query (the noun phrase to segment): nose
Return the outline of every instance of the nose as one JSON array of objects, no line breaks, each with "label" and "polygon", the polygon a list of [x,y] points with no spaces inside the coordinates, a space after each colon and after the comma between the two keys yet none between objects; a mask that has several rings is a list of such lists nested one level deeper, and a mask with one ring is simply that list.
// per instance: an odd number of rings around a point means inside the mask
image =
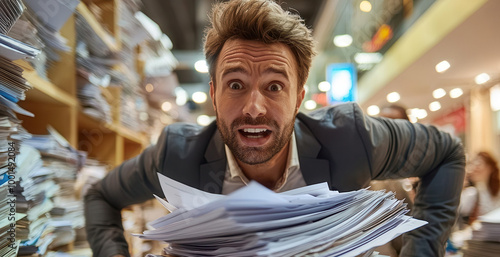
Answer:
[{"label": "nose", "polygon": [[249,116],[252,118],[256,118],[260,116],[264,116],[266,113],[266,108],[265,104],[266,100],[264,95],[262,95],[262,93],[257,90],[252,90],[247,98],[244,104],[243,113],[243,115]]}]

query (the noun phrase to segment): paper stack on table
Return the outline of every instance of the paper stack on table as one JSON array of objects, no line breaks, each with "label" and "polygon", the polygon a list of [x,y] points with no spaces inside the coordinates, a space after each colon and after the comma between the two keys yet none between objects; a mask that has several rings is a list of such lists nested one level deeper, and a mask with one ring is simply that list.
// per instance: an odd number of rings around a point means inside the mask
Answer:
[{"label": "paper stack on table", "polygon": [[466,247],[463,249],[464,257],[471,256],[482,256],[486,257],[493,256],[497,256],[500,251],[500,209],[497,209],[480,217],[479,216],[477,221],[472,224],[472,236],[471,240],[466,240]]},{"label": "paper stack on table", "polygon": [[300,256],[308,254],[319,256],[354,256],[368,251],[391,240],[397,236],[428,223],[404,215],[408,211],[403,202],[394,198],[391,192],[387,193],[380,191],[361,190],[342,193],[331,191],[325,182],[277,194],[255,182],[226,196],[207,193],[187,186],[159,174],[160,182],[167,201],[157,198],[171,213],[150,223],[153,229],[135,235],[145,239],[161,240],[170,243],[165,250],[168,254],[183,256]]}]

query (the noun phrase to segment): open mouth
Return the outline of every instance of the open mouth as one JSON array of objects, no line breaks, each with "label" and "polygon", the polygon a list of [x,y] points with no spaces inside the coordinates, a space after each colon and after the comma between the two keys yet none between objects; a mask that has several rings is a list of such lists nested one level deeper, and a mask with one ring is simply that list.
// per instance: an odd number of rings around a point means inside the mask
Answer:
[{"label": "open mouth", "polygon": [[272,131],[264,128],[246,128],[238,130],[242,136],[247,137],[245,138],[255,139],[264,138],[270,135]]}]

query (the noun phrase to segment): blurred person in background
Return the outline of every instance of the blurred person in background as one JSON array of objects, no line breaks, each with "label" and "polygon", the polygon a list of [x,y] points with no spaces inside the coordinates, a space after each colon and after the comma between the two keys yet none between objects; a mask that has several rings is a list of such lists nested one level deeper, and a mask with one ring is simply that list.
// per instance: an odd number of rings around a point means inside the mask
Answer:
[{"label": "blurred person in background", "polygon": [[391,104],[391,105],[386,106],[381,109],[379,116],[394,119],[402,119],[409,120],[406,110],[406,108],[400,105],[395,104]]},{"label": "blurred person in background", "polygon": [[497,161],[490,153],[483,151],[477,154],[469,163],[467,167],[467,177],[471,184],[471,185],[465,187],[462,193],[460,208],[460,214],[463,218],[465,224],[470,224],[480,216],[499,208],[500,208],[500,186],[499,169]]},{"label": "blurred person in background", "polygon": [[454,256],[464,246],[464,242],[471,239],[472,235],[472,230],[470,226],[479,216],[484,215],[496,209],[500,208],[500,173],[497,161],[490,153],[483,151],[476,154],[468,163],[466,167],[467,172],[464,181],[464,187],[461,195],[461,199],[459,207],[459,215],[456,223],[454,227],[446,248],[447,254],[444,256]]}]

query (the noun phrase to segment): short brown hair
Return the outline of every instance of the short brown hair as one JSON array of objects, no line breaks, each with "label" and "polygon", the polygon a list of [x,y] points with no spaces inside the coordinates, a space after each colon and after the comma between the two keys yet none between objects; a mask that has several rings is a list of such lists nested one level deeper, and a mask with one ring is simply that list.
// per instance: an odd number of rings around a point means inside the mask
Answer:
[{"label": "short brown hair", "polygon": [[282,43],[286,45],[290,48],[296,59],[298,66],[298,89],[302,89],[307,79],[313,56],[315,55],[314,46],[314,42],[311,30],[306,27],[303,20],[299,15],[291,13],[282,9],[280,5],[271,0],[232,0],[232,1],[216,3],[213,7],[210,17],[211,26],[205,30],[204,49],[205,55],[209,68],[209,72],[212,79],[215,79],[215,68],[219,54],[225,42],[230,39],[235,39],[256,40],[267,44],[276,43]]}]

